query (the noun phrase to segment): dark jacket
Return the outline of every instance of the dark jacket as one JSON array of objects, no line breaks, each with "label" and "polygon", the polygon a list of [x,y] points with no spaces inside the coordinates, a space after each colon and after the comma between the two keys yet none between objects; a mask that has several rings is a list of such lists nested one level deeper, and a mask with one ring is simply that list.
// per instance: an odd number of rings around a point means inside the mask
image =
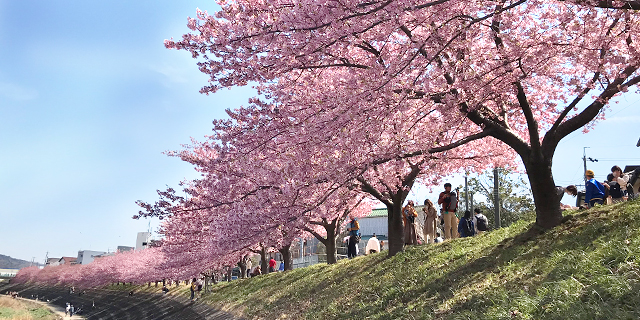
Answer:
[{"label": "dark jacket", "polygon": [[[473,234],[466,234],[464,226],[467,222],[467,219],[463,217],[462,217],[459,222],[458,227],[458,232],[461,238],[462,237],[469,237],[475,235]],[[471,232],[475,232],[475,226],[471,218],[469,221]]]},{"label": "dark jacket", "polygon": [[586,183],[586,190],[585,199],[584,201],[587,205],[593,199],[604,199],[605,195],[605,193],[604,186],[593,178],[590,178]]}]

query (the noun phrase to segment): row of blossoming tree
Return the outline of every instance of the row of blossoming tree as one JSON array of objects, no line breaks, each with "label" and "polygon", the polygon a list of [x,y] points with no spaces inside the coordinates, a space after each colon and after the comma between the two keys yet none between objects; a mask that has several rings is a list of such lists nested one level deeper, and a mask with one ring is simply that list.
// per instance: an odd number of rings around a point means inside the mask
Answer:
[{"label": "row of blossoming tree", "polygon": [[187,24],[192,31],[178,41],[166,40],[166,47],[190,52],[210,81],[200,92],[208,94],[227,87],[253,85],[260,94],[245,107],[228,111],[229,119],[214,121],[214,133],[204,141],[194,141],[185,150],[169,153],[193,164],[202,175],[199,180],[182,182],[189,199],[170,189],[160,192],[160,200],[152,204],[139,202],[144,209],[137,217],[162,218],[163,246],[148,252],[120,254],[68,272],[42,271],[22,277],[46,282],[83,280],[90,285],[99,284],[90,268],[105,268],[100,278],[118,281],[191,276],[207,269],[233,265],[251,251],[264,257],[268,250],[280,250],[290,268],[290,245],[296,238],[314,236],[326,245],[330,264],[335,262],[335,237],[349,215],[360,216],[369,211],[374,200],[383,203],[388,209],[389,256],[403,250],[401,207],[414,183],[436,185],[446,176],[463,171],[477,171],[496,166],[518,166],[518,156],[527,172],[536,207],[536,225],[545,229],[558,225],[562,217],[551,169],[554,153],[561,139],[579,129],[587,130],[603,117],[610,100],[640,82],[638,43],[640,1],[554,0],[374,0],[370,1],[300,0],[220,0],[220,10],[211,15],[201,10]]}]

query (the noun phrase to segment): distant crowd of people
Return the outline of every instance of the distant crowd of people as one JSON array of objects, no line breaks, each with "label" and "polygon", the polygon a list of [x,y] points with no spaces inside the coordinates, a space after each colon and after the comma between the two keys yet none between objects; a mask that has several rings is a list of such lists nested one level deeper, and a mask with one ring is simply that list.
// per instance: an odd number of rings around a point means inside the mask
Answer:
[{"label": "distant crowd of people", "polygon": [[[252,263],[250,259],[247,259],[246,266],[245,270],[243,270],[246,274],[246,278],[254,277],[263,274],[261,266],[259,265],[252,269]],[[279,272],[284,271],[285,268],[284,261],[280,261],[280,263],[273,258],[268,261],[268,269],[269,273],[275,272]]]},{"label": "distant crowd of people", "polygon": [[[474,209],[474,214],[467,210],[459,220],[457,214],[459,200],[457,193],[452,191],[451,183],[444,183],[445,190],[439,194],[438,203],[440,210],[440,216],[432,201],[427,199],[423,202],[424,222],[420,233],[418,220],[419,216],[413,201],[409,200],[406,206],[402,208],[404,245],[412,245],[424,243],[438,243],[448,239],[473,236],[488,230],[488,219],[479,208]],[[347,257],[352,258],[358,255],[358,244],[361,238],[359,221],[351,216],[347,228],[348,235],[344,241],[347,245]],[[384,240],[379,240],[374,233],[365,246],[365,254],[380,252],[384,249]]]},{"label": "distant crowd of people", "polygon": [[454,239],[460,237],[468,237],[473,236],[488,230],[488,219],[479,208],[475,208],[473,214],[468,210],[465,211],[463,216],[459,218],[458,215],[459,194],[453,191],[451,183],[444,183],[444,191],[439,194],[437,203],[440,208],[440,216],[435,206],[431,200],[426,199],[422,210],[425,215],[422,232],[422,242],[419,238],[418,225],[416,220],[419,216],[414,207],[414,202],[409,200],[402,211],[403,215],[404,231],[404,241],[405,245],[414,245],[420,243],[437,243],[441,242],[445,239]]}]

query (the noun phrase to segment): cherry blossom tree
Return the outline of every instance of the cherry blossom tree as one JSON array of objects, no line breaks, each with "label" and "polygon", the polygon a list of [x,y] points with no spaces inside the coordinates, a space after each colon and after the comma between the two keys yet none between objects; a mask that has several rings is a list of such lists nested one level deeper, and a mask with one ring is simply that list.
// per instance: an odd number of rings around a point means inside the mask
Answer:
[{"label": "cherry blossom tree", "polygon": [[[383,128],[389,115],[405,111],[408,106],[419,104],[433,116],[418,121],[422,128],[432,127],[450,134],[452,128],[459,128],[453,140],[428,139],[429,146],[416,145],[409,150],[397,149],[391,157],[378,156],[385,160],[432,154],[490,138],[501,141],[520,157],[528,175],[536,206],[537,225],[548,229],[560,223],[559,197],[555,194],[551,165],[557,144],[569,134],[582,128],[586,130],[603,118],[610,100],[638,83],[638,14],[632,11],[639,6],[637,1],[551,0],[488,1],[446,0],[422,1],[411,0],[389,1],[271,1],[237,0],[220,2],[222,9],[213,15],[200,11],[187,25],[194,31],[179,41],[167,40],[166,47],[190,51],[197,60],[200,70],[210,76],[209,85],[201,89],[204,94],[223,88],[256,82],[276,92],[300,79],[310,79],[329,70],[351,74],[344,82],[354,91],[351,109],[335,119],[335,123],[345,123],[356,113],[366,113],[366,121],[358,124],[367,128]],[[391,127],[386,136],[405,137],[407,133]],[[339,138],[341,131],[329,125],[326,131]],[[323,113],[313,112],[321,119]],[[327,99],[316,102],[321,106]]]}]

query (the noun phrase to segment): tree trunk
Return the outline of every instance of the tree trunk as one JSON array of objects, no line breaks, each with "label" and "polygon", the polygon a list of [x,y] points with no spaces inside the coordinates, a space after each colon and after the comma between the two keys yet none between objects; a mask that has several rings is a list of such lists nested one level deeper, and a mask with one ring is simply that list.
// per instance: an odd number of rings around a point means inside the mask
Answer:
[{"label": "tree trunk", "polygon": [[562,213],[560,209],[560,198],[557,194],[551,168],[551,159],[546,159],[541,156],[533,157],[527,160],[523,158],[523,162],[526,168],[531,188],[536,209],[536,224],[545,229],[550,229],[560,224],[562,219]]},{"label": "tree trunk", "polygon": [[266,255],[266,247],[262,246],[260,251],[261,261],[261,268],[262,274],[267,274],[269,273],[268,268],[268,263]]},{"label": "tree trunk", "polygon": [[228,266],[227,273],[227,280],[229,283],[232,279],[233,266],[232,268],[232,266]]},{"label": "tree trunk", "polygon": [[402,215],[402,209],[403,199],[394,199],[392,206],[387,205],[388,217],[388,239],[389,249],[388,256],[391,257],[398,253],[403,251],[404,245],[404,235]]},{"label": "tree trunk", "polygon": [[290,249],[291,247],[291,243],[289,243],[289,244],[279,249],[279,251],[281,254],[283,258],[284,265],[284,269],[285,271],[292,270],[292,254]]},{"label": "tree trunk", "polygon": [[246,263],[244,258],[242,258],[238,263],[238,268],[239,266],[241,273],[240,278],[245,278],[246,274]]},{"label": "tree trunk", "polygon": [[325,246],[327,258],[327,264],[333,264],[337,263],[337,259],[336,238],[336,225],[330,225],[330,227],[326,229],[326,241],[323,243]]}]

